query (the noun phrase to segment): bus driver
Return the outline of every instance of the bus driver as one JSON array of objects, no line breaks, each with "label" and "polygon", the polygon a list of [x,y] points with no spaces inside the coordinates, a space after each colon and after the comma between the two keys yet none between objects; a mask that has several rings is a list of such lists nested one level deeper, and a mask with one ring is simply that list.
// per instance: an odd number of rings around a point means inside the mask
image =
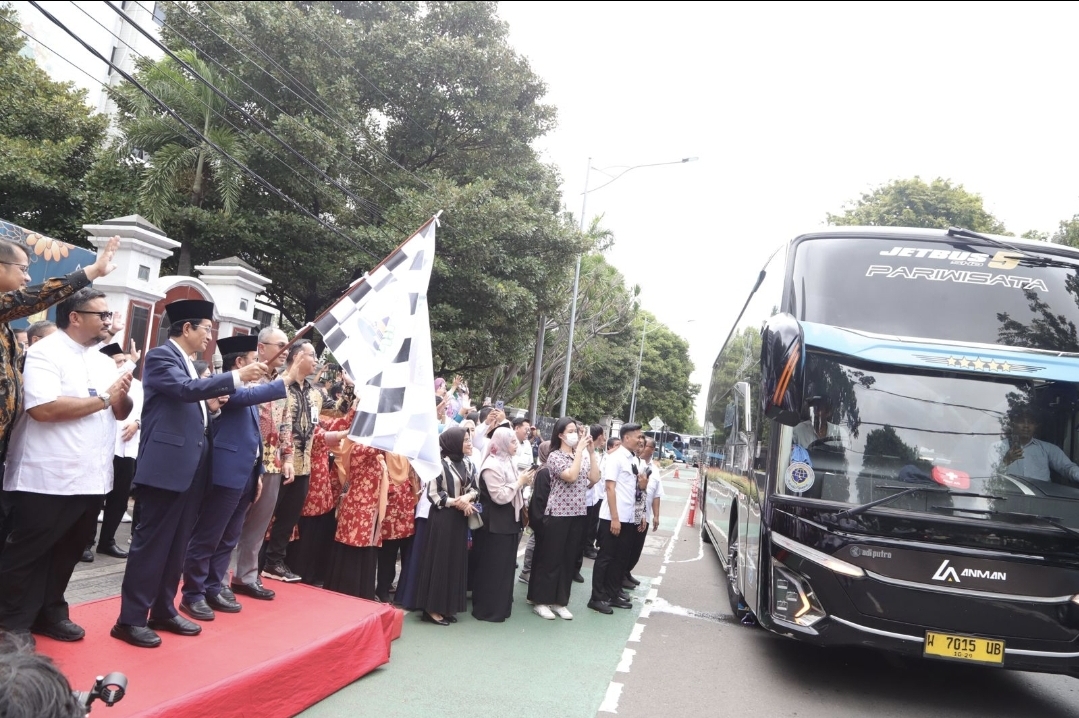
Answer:
[{"label": "bus driver", "polygon": [[1029,405],[1019,405],[1009,412],[1008,438],[993,443],[990,456],[990,463],[999,473],[1028,480],[1051,481],[1050,467],[1073,482],[1079,484],[1079,469],[1057,445],[1033,438],[1038,427],[1037,417]]}]

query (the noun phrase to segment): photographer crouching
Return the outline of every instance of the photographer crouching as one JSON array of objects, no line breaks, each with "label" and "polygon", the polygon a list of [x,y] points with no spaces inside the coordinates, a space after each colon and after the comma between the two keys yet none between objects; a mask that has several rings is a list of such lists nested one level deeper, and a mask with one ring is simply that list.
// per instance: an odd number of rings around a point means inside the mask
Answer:
[{"label": "photographer crouching", "polygon": [[127,678],[122,674],[113,673],[103,678],[99,677],[90,692],[74,692],[66,678],[49,658],[36,652],[24,641],[7,634],[0,637],[0,718],[82,718],[89,714],[92,702],[98,698],[110,707],[122,698],[126,689]]}]

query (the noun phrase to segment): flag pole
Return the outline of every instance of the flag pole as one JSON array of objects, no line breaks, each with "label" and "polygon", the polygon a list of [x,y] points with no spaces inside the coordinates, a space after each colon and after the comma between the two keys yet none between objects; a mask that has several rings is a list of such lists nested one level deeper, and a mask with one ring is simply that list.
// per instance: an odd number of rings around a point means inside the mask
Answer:
[{"label": "flag pole", "polygon": [[[432,222],[437,222],[444,210],[439,210],[434,216],[422,225],[411,235],[402,242],[376,265],[350,284],[348,290],[352,289],[361,282],[367,280],[371,273],[375,271],[383,265],[399,251],[409,241],[418,235]],[[346,294],[333,303],[314,320],[301,327],[290,341],[275,354],[267,363],[271,364],[305,334],[313,328],[317,322],[321,321],[347,294]]]}]

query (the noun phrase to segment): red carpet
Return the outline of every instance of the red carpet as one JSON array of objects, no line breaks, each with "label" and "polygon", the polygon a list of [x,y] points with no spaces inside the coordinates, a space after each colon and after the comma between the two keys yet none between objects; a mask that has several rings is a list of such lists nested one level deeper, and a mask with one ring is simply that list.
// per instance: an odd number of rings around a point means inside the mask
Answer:
[{"label": "red carpet", "polygon": [[119,612],[119,596],[71,607],[71,619],[86,629],[87,638],[75,643],[63,643],[37,636],[38,651],[52,657],[77,691],[90,689],[96,677],[116,670],[129,676],[128,692],[111,710],[96,702],[93,715],[103,711],[111,718],[135,716],[270,718],[292,716],[390,660],[390,642],[401,635],[403,612],[388,606],[298,584],[273,584],[278,596],[270,602],[239,597],[244,608],[240,614],[218,613],[215,621],[203,624],[203,633],[193,638],[162,632],[162,645],[153,649],[140,649],[108,636]]}]

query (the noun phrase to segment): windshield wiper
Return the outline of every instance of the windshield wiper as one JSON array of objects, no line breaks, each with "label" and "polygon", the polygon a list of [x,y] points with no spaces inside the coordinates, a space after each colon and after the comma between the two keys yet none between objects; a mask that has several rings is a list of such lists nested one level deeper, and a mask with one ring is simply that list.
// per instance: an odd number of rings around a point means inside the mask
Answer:
[{"label": "windshield wiper", "polygon": [[955,492],[945,487],[931,486],[927,485],[911,487],[895,486],[878,486],[879,489],[890,490],[894,489],[899,490],[897,493],[838,512],[835,518],[844,518],[861,514],[869,509],[892,501],[900,497],[920,492],[948,494],[950,496],[984,498],[1006,500],[1006,497],[1001,497],[973,492]]},{"label": "windshield wiper", "polygon": [[1079,536],[1079,531],[1062,523],[1059,518],[1018,512],[1004,512],[985,509],[973,509],[941,506],[932,508],[931,510],[944,511],[956,511],[981,514],[992,517],[1003,517],[1016,519],[1022,522],[1040,524],[1054,527],[1075,536]]},{"label": "windshield wiper", "polygon": [[958,238],[973,239],[1008,250],[1021,256],[1023,261],[1023,266],[1046,267],[1060,267],[1073,269],[1074,265],[1045,257],[1041,257],[1031,254],[1027,251],[1008,243],[986,235],[966,229],[957,227],[950,227],[947,232],[949,236]]}]

